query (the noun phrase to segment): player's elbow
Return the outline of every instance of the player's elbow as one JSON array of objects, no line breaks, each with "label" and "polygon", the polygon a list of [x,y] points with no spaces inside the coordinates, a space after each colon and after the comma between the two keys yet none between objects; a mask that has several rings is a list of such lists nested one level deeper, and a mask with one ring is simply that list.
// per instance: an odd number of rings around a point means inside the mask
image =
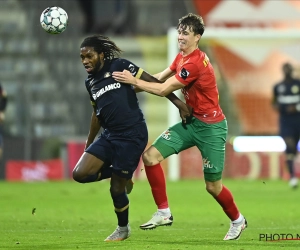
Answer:
[{"label": "player's elbow", "polygon": [[161,97],[165,97],[165,94],[163,92],[160,92],[156,94]]},{"label": "player's elbow", "polygon": [[163,89],[159,91],[158,95],[162,97],[165,97],[171,93],[171,92],[166,89]]}]

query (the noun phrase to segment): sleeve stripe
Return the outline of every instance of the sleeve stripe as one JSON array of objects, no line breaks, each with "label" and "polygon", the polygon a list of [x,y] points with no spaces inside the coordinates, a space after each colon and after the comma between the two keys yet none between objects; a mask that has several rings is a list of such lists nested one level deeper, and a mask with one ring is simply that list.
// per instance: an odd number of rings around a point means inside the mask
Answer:
[{"label": "sleeve stripe", "polygon": [[142,68],[139,68],[139,69],[135,77],[139,79],[144,71]]}]

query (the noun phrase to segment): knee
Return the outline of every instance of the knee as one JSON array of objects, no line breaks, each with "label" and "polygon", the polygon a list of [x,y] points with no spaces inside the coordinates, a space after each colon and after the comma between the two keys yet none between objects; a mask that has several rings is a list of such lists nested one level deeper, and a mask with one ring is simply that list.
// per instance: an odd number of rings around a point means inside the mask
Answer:
[{"label": "knee", "polygon": [[218,196],[220,193],[222,189],[222,184],[217,182],[208,182],[210,183],[206,183],[206,191],[214,197]]},{"label": "knee", "polygon": [[110,190],[111,197],[115,197],[120,195],[121,194],[125,192],[125,187],[123,188],[122,189],[120,185],[111,185]]},{"label": "knee", "polygon": [[143,153],[142,158],[143,162],[145,166],[152,166],[159,163],[163,160],[163,158],[161,154],[156,148],[152,147],[151,147]]},{"label": "knee", "polygon": [[215,193],[215,190],[213,186],[207,185],[206,186],[206,191],[212,195]]},{"label": "knee", "polygon": [[151,165],[151,156],[149,152],[147,151],[146,151],[142,154],[142,158],[144,165],[149,166]]},{"label": "knee", "polygon": [[81,183],[81,179],[83,178],[82,171],[80,171],[80,169],[79,165],[76,165],[72,172],[72,176],[74,180]]}]

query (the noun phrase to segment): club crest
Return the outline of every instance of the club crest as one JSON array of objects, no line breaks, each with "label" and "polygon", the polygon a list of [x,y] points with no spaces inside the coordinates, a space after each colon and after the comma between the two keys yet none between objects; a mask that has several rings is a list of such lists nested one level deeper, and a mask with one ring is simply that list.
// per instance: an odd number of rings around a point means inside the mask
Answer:
[{"label": "club crest", "polygon": [[167,130],[161,134],[161,137],[165,139],[166,140],[170,140],[171,138],[171,134],[169,130]]},{"label": "club crest", "polygon": [[106,72],[104,75],[104,78],[107,78],[111,76],[111,73],[110,72]]}]

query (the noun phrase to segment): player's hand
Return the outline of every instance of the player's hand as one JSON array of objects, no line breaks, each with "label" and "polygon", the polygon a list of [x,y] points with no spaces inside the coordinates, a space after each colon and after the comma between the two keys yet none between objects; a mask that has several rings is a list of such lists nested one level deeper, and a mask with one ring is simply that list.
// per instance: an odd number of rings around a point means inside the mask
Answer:
[{"label": "player's hand", "polygon": [[118,71],[116,71],[112,73],[112,77],[117,81],[123,83],[134,85],[136,84],[136,78],[127,70],[123,70],[122,72]]},{"label": "player's hand", "polygon": [[183,123],[186,123],[187,122],[187,118],[189,118],[192,114],[192,108],[189,106],[185,104],[183,105],[179,108],[179,113]]}]

